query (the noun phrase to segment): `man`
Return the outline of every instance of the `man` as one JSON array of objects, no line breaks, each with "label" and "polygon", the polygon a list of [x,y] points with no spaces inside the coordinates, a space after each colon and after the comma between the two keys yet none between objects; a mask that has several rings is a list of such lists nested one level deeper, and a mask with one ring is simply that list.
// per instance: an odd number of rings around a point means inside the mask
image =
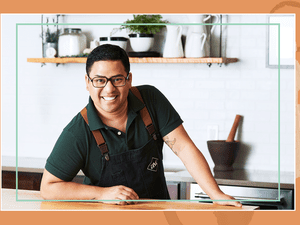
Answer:
[{"label": "man", "polygon": [[[122,48],[112,45],[101,45],[92,51],[87,60],[85,77],[86,87],[90,94],[89,103],[81,112],[76,115],[63,131],[46,163],[41,185],[41,193],[44,199],[84,199],[107,200],[123,200],[121,201],[107,201],[108,203],[129,204],[140,198],[155,199],[169,199],[162,163],[162,148],[164,141],[183,162],[189,172],[206,193],[214,200],[233,200],[231,196],[225,195],[219,188],[211,173],[208,165],[204,157],[189,137],[182,125],[181,118],[165,97],[154,87],[148,85],[132,88],[132,76],[128,56]],[[84,184],[71,182],[81,168],[85,176]],[[230,201],[221,201],[217,204],[241,206],[240,202]]]}]

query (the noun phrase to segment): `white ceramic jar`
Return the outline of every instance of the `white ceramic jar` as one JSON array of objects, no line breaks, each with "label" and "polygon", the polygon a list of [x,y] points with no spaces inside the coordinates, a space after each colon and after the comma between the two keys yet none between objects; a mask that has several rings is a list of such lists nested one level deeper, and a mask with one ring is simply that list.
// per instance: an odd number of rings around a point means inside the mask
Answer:
[{"label": "white ceramic jar", "polygon": [[86,37],[81,31],[81,29],[77,28],[65,28],[63,34],[59,36],[58,45],[58,53],[60,57],[76,55],[83,53],[83,50],[86,49]]}]

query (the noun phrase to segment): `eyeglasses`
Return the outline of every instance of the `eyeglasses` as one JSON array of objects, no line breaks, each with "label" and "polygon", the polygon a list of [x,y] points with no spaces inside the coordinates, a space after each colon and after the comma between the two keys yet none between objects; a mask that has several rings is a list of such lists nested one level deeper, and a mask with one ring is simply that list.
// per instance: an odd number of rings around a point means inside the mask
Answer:
[{"label": "eyeglasses", "polygon": [[113,77],[109,78],[103,76],[95,77],[92,80],[88,75],[89,80],[91,81],[93,86],[96,88],[102,88],[106,86],[108,82],[108,81],[112,81],[111,82],[114,87],[120,87],[125,86],[126,80],[128,80],[129,76],[129,72],[127,75],[127,77],[125,77],[121,75],[111,76]]}]

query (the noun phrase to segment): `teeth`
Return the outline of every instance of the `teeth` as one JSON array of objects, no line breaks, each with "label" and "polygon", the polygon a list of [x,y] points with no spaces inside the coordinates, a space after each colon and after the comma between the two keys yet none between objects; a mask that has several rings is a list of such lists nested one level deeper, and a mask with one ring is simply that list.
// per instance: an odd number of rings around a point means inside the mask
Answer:
[{"label": "teeth", "polygon": [[117,97],[115,96],[113,97],[103,97],[103,99],[108,101],[113,100]]}]

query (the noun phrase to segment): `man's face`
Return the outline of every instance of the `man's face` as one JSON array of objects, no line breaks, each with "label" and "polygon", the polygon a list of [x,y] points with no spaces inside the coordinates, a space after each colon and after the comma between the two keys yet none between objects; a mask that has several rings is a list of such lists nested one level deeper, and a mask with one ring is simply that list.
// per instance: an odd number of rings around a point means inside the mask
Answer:
[{"label": "man's face", "polygon": [[[100,114],[111,113],[115,113],[124,110],[127,106],[127,98],[129,90],[131,86],[132,76],[130,72],[128,81],[126,80],[125,86],[119,87],[114,87],[110,80],[108,81],[105,87],[101,88],[95,88],[92,84],[92,82],[88,79],[87,75],[85,76],[86,86],[87,90],[88,90],[96,108]],[[127,77],[127,74],[123,65],[119,59],[118,61],[97,61],[92,65],[90,74],[89,75],[91,79],[92,79],[98,76],[103,76],[109,78],[113,76],[120,75]]]}]

